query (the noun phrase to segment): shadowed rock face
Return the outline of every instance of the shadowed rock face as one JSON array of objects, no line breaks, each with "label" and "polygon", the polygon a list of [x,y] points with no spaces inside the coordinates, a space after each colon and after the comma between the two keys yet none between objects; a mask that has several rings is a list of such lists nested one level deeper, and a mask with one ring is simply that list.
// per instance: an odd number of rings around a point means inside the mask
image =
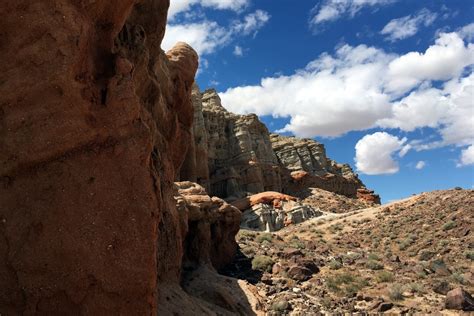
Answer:
[{"label": "shadowed rock face", "polygon": [[198,63],[197,55],[187,44],[179,43],[166,54],[159,47],[165,31],[168,0],[125,1],[69,1],[16,1],[3,4],[1,10],[0,56],[2,61],[0,91],[0,282],[0,314],[60,313],[65,314],[155,314],[168,287],[179,288],[187,228],[187,218],[181,216],[176,208],[174,181],[184,160],[191,139],[193,115],[191,90]]}]

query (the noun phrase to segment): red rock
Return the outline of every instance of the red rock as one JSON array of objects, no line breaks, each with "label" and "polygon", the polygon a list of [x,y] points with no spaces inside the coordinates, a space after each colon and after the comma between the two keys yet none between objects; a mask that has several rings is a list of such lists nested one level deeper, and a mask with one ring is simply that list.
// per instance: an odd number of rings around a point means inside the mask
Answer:
[{"label": "red rock", "polygon": [[197,55],[188,45],[179,45],[166,57],[159,46],[164,33],[169,0],[77,1],[19,1],[1,3],[1,70],[4,79],[0,87],[0,148],[0,218],[4,219],[0,227],[0,314],[135,314],[145,315],[156,314],[163,285],[179,284],[183,247],[184,231],[173,198],[173,183],[189,142],[189,131],[192,122],[190,92],[197,66]]},{"label": "red rock", "polygon": [[445,305],[446,309],[458,310],[469,311],[474,311],[474,300],[470,294],[461,288],[457,288],[448,292],[446,296]]},{"label": "red rock", "polygon": [[364,201],[377,204],[380,204],[380,197],[376,194],[375,194],[373,190],[369,190],[365,188],[361,188],[357,189],[357,198]]},{"label": "red rock", "polygon": [[305,281],[311,278],[311,277],[313,273],[307,268],[302,266],[294,265],[287,272],[289,277],[295,280],[300,281]]}]

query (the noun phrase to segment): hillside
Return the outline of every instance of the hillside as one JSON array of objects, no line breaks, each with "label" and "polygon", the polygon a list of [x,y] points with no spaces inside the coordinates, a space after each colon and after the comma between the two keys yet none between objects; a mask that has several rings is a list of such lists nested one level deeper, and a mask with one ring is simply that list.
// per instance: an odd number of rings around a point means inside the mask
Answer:
[{"label": "hillside", "polygon": [[[474,239],[472,235],[474,224],[474,190],[449,190],[425,193],[386,205],[358,210],[342,214],[328,213],[312,220],[285,228],[275,233],[259,233],[241,229],[238,235],[238,242],[243,254],[227,273],[248,279],[256,285],[266,299],[265,306],[275,314],[303,315],[324,312],[367,312],[388,311],[392,313],[425,313],[444,312],[447,291],[460,286],[472,293],[474,289]],[[264,270],[263,275],[241,273],[251,260],[256,269]]]}]

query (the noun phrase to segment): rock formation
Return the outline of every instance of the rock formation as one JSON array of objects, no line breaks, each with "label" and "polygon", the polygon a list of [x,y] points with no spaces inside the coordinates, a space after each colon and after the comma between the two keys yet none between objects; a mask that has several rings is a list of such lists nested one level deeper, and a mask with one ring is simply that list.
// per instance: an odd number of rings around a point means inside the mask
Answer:
[{"label": "rock formation", "polygon": [[[201,136],[190,127],[195,119],[191,92],[198,63],[197,53],[182,42],[165,54],[160,47],[165,29],[169,0],[73,1],[21,1],[3,2],[1,7],[0,56],[2,60],[0,94],[0,314],[84,314],[97,315],[120,314],[140,315],[171,314],[178,311],[190,314],[215,314],[201,298],[188,295],[180,285],[189,269],[206,269],[208,275],[215,275],[214,269],[231,259],[235,246],[233,239],[238,223],[238,215],[235,209],[220,200],[207,197],[202,192],[194,196],[178,197],[178,209],[174,198],[177,194],[173,182],[186,172],[188,147],[192,143],[197,154],[203,147],[190,139]],[[232,300],[226,300],[223,309],[232,312],[242,307],[242,297],[235,293]],[[199,160],[193,169],[199,182],[206,169],[199,171]],[[201,207],[195,207],[195,198],[203,199]],[[221,290],[218,297],[231,296]],[[200,286],[193,284],[197,294]]]},{"label": "rock formation", "polygon": [[194,118],[194,126],[193,130],[195,143],[191,147],[183,168],[186,172],[181,179],[196,181],[208,189],[211,194],[231,200],[266,191],[278,191],[304,198],[310,194],[309,187],[317,187],[353,198],[358,198],[371,203],[380,203],[379,197],[366,188],[348,164],[340,164],[328,158],[323,145],[313,140],[270,134],[267,128],[254,114],[246,115],[238,115],[225,110],[217,93],[213,88],[201,93],[196,85],[193,90]]},{"label": "rock formation", "polygon": [[271,232],[279,230],[291,224],[297,224],[312,218],[322,215],[320,211],[308,205],[293,201],[287,202],[279,202],[270,204],[260,203],[252,206],[243,212],[242,217],[241,227],[248,229]]}]

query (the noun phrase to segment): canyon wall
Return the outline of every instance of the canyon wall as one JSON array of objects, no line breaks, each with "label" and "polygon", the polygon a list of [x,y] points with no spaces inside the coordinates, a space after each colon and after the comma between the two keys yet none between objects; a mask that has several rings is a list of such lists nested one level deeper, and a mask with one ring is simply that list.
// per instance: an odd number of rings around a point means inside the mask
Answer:
[{"label": "canyon wall", "polygon": [[202,209],[194,212],[192,203],[185,207],[174,181],[178,178],[190,144],[199,152],[201,145],[192,143],[194,114],[191,93],[199,58],[191,47],[181,42],[165,54],[160,47],[165,30],[169,0],[119,1],[41,0],[2,2],[0,28],[1,79],[0,84],[0,309],[0,315],[47,314],[138,315],[171,314],[176,311],[198,314],[213,314],[207,304],[190,296],[183,290],[183,267],[206,268],[212,276],[214,269],[231,260],[236,247],[234,236],[240,221],[240,212],[219,200],[204,199]]}]

